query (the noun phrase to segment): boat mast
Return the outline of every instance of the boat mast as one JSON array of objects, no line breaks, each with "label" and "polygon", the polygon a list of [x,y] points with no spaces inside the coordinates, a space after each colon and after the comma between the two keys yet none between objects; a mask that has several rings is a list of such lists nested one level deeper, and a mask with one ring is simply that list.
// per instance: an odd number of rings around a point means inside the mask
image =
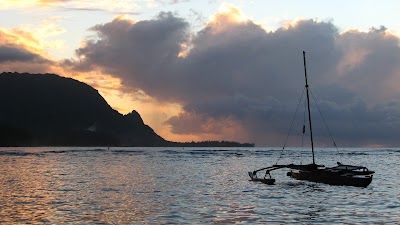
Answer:
[{"label": "boat mast", "polygon": [[304,67],[305,76],[306,86],[305,84],[306,90],[307,100],[308,110],[309,124],[310,132],[311,144],[312,152],[312,156],[313,164],[315,164],[314,152],[313,137],[312,128],[311,115],[310,108],[309,93],[309,89],[307,78],[306,61],[305,55],[305,51],[303,51],[303,55]]}]

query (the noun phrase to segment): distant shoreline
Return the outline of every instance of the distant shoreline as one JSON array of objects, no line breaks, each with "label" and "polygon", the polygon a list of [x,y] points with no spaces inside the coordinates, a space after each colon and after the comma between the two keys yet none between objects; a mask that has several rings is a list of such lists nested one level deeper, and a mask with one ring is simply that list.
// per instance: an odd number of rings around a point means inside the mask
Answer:
[{"label": "distant shoreline", "polygon": [[230,141],[203,141],[199,142],[169,142],[163,145],[159,145],[149,146],[148,145],[142,146],[132,146],[114,145],[110,146],[98,145],[82,145],[78,146],[74,144],[70,145],[16,145],[1,145],[0,143],[0,147],[54,147],[255,147],[255,143],[242,143]]}]

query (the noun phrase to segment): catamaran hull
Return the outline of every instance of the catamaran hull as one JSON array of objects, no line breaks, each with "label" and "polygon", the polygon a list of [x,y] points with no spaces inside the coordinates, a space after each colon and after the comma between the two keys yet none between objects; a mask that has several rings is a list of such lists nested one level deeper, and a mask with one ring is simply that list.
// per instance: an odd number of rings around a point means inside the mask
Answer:
[{"label": "catamaran hull", "polygon": [[267,178],[263,179],[265,178],[253,178],[249,181],[261,182],[265,184],[272,185],[275,183],[275,179]]},{"label": "catamaran hull", "polygon": [[367,187],[372,181],[372,175],[358,176],[349,176],[345,174],[340,174],[333,172],[321,170],[317,170],[313,171],[290,171],[287,175],[295,179],[299,180],[303,180],[320,183],[332,185],[354,186],[357,187]]}]

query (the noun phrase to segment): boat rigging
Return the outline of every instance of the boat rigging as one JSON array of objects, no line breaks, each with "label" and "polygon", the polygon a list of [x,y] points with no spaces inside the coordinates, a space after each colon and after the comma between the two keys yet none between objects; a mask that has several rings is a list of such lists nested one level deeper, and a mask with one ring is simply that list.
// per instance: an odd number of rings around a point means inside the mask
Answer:
[{"label": "boat rigging", "polygon": [[[338,162],[336,167],[326,167],[323,165],[318,165],[315,163],[314,146],[312,128],[312,124],[310,106],[309,88],[307,76],[306,61],[305,53],[303,50],[303,56],[305,79],[305,85],[307,101],[307,108],[308,114],[310,135],[312,158],[312,164],[304,165],[289,164],[283,165],[276,164],[271,166],[262,168],[248,173],[252,181],[257,181],[269,184],[274,184],[276,180],[271,177],[270,172],[278,169],[287,168],[291,170],[286,174],[295,179],[328,184],[333,185],[342,185],[349,186],[366,187],[371,183],[374,172],[369,170],[364,166],[344,165]],[[257,173],[265,170],[265,176],[258,178]],[[305,126],[303,126],[303,134],[305,130]],[[334,142],[335,148],[337,144]],[[332,136],[329,130],[329,134]],[[326,126],[325,120],[324,122]]]}]

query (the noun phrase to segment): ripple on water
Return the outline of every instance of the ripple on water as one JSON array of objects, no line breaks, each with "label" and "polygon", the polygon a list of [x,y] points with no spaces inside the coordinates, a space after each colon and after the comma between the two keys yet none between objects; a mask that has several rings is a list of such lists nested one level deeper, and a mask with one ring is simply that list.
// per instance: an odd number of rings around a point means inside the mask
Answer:
[{"label": "ripple on water", "polygon": [[[117,149],[99,148],[87,149],[59,148],[33,149],[26,148],[0,150],[0,223],[9,224],[140,224],[194,224],[273,223],[277,224],[290,223],[316,224],[327,223],[361,224],[370,223],[384,224],[386,223],[399,224],[400,196],[398,175],[400,171],[399,149],[371,150],[356,149],[348,154],[342,154],[342,158],[363,164],[375,171],[374,180],[368,188],[333,186],[292,180],[286,176],[286,171],[274,171],[273,175],[277,180],[276,185],[267,185],[248,181],[247,172],[276,162],[279,151],[268,149],[191,149],[185,150],[181,148],[129,148]],[[322,163],[330,162],[334,151],[329,150],[325,153],[318,154]],[[295,160],[296,152],[290,152],[285,155]]]}]

